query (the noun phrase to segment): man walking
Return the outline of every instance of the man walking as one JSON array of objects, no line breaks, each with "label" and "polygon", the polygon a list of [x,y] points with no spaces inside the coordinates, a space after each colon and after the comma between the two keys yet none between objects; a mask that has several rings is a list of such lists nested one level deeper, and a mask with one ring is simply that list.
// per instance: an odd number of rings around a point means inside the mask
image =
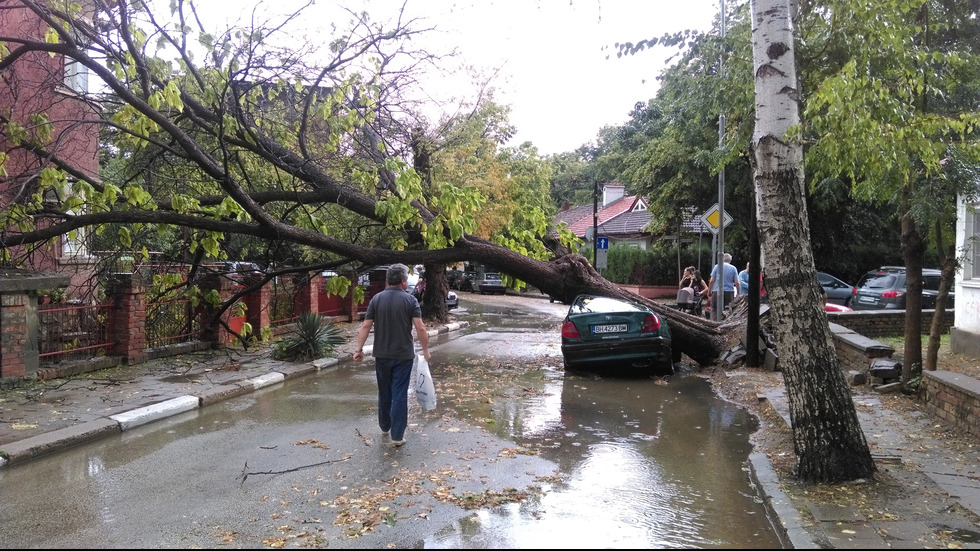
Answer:
[{"label": "man walking", "polygon": [[388,268],[386,275],[386,289],[371,298],[362,324],[357,335],[357,347],[353,360],[360,362],[364,359],[363,348],[373,326],[375,333],[373,349],[378,387],[378,423],[384,435],[390,434],[394,447],[404,445],[408,414],[408,402],[407,393],[415,356],[412,329],[414,325],[426,362],[430,359],[427,331],[421,317],[421,310],[418,302],[408,291],[408,267],[403,264],[394,264]]},{"label": "man walking", "polygon": [[[719,266],[716,264],[712,271],[708,286],[712,299],[712,306],[713,312],[720,312],[734,299],[738,276],[738,271],[736,267],[731,264],[732,256],[728,253],[724,253],[721,273],[719,275]],[[724,301],[720,310],[714,310],[718,305],[718,297],[716,284],[720,277],[721,285],[722,283],[723,297]],[[715,319],[722,319],[720,315]]]}]

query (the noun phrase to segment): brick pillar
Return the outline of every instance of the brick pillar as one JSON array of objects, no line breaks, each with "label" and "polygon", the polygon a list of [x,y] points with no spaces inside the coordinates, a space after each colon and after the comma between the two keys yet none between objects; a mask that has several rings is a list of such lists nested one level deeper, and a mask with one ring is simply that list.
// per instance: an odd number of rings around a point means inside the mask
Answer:
[{"label": "brick pillar", "polygon": [[128,366],[147,361],[146,316],[146,289],[140,274],[113,274],[109,287],[109,295],[112,301],[111,317],[108,321],[108,331],[113,340],[113,345],[110,350],[110,355],[121,357]]},{"label": "brick pillar", "polygon": [[319,272],[314,274],[301,274],[296,276],[294,280],[295,299],[294,306],[296,315],[308,312],[316,314],[319,313],[319,299],[318,301],[319,290],[322,285],[322,276]]},{"label": "brick pillar", "polygon": [[258,289],[250,293],[245,296],[246,312],[246,320],[252,327],[254,337],[261,339],[262,329],[271,327],[269,310],[272,282],[267,282]]},{"label": "brick pillar", "polygon": [[[210,324],[218,309],[202,302],[201,316],[202,332],[202,340],[212,342],[212,347],[217,348],[227,347],[235,341],[235,337],[221,324]],[[227,302],[235,292],[239,286],[236,282],[220,274],[210,274],[201,281],[200,289],[203,294],[207,294],[211,290],[217,290],[222,303]],[[221,316],[221,320],[227,324],[234,313],[234,306],[224,311]]]},{"label": "brick pillar", "polygon": [[[36,378],[39,359],[36,302],[36,298],[23,291],[0,294],[0,380],[16,381],[23,378]],[[31,316],[34,321],[32,330],[30,320]]]}]

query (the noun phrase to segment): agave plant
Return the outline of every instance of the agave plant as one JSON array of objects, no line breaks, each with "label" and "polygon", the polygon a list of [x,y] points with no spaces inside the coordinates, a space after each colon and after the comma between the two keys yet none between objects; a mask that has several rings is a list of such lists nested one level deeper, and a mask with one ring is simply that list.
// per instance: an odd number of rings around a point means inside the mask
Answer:
[{"label": "agave plant", "polygon": [[321,358],[333,352],[337,346],[346,342],[346,338],[341,329],[331,322],[324,322],[323,315],[306,312],[300,315],[297,325],[293,332],[277,343],[272,355],[276,359],[289,361],[300,360],[311,360]]}]

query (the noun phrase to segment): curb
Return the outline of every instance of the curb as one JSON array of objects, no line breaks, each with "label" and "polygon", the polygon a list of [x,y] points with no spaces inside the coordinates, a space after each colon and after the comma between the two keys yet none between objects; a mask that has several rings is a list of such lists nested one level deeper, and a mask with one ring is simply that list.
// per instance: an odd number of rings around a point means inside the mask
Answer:
[{"label": "curb", "polygon": [[787,494],[783,491],[777,474],[768,458],[763,452],[751,452],[748,459],[753,481],[758,487],[765,501],[767,508],[775,518],[770,519],[774,527],[780,530],[779,537],[785,549],[818,549],[822,547],[813,538],[811,533],[805,528],[800,519],[800,515]]},{"label": "curb", "polygon": [[[322,358],[306,364],[291,365],[260,360],[269,364],[270,373],[236,383],[216,385],[193,395],[178,396],[158,403],[115,414],[95,420],[41,434],[3,445],[0,451],[0,468],[16,464],[105,437],[114,435],[152,422],[170,417],[284,382],[285,380],[309,374],[338,365],[341,361],[349,361],[353,358],[349,352],[333,358]],[[467,327],[468,322],[456,322],[428,330],[427,333],[431,338]],[[365,345],[364,350],[365,357],[372,354],[374,345]]]}]

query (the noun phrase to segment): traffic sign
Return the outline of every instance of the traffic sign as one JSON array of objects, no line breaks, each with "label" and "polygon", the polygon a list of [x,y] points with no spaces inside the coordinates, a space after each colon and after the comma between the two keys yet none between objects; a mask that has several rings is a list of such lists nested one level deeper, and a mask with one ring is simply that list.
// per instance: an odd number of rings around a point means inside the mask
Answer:
[{"label": "traffic sign", "polygon": [[596,241],[595,262],[595,267],[598,269],[605,269],[608,265],[608,257],[609,237],[598,237]]},{"label": "traffic sign", "polygon": [[703,213],[700,219],[704,224],[708,226],[710,230],[713,234],[717,234],[721,227],[721,222],[723,219],[724,227],[726,227],[734,220],[726,211],[722,213],[719,208],[719,204],[717,203]]}]

